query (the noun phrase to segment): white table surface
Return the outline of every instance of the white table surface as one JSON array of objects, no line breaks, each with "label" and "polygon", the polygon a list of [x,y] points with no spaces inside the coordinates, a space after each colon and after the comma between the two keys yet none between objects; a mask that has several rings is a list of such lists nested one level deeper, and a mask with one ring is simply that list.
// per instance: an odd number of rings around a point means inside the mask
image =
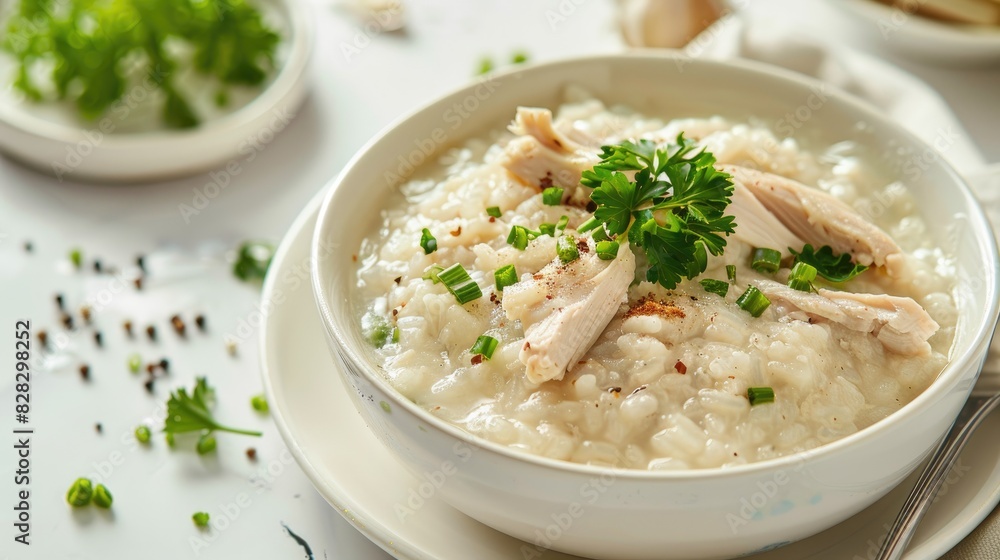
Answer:
[{"label": "white table surface", "polygon": [[[318,36],[311,95],[291,125],[262,151],[198,214],[185,221],[178,205],[191,205],[195,192],[214,179],[208,174],[159,184],[110,186],[57,181],[0,157],[0,332],[12,338],[2,346],[12,349],[14,318],[30,318],[34,330],[60,331],[52,296],[60,291],[75,310],[87,295],[108,290],[110,303],[95,312],[95,327],[75,331],[49,372],[34,375],[32,387],[32,546],[15,545],[9,523],[0,534],[0,557],[21,559],[214,558],[302,558],[302,549],[284,532],[283,522],[310,544],[317,558],[388,559],[325,503],[290,459],[271,421],[251,411],[248,398],[261,390],[256,353],[256,329],[240,325],[253,318],[258,290],[231,279],[225,253],[246,237],[278,241],[297,214],[365,141],[395,118],[468,81],[482,55],[502,60],[521,48],[537,60],[621,49],[611,0],[410,0],[407,31],[364,38],[363,21],[325,1],[314,4]],[[848,43],[891,60],[939,89],[989,161],[1000,161],[999,70],[935,68],[895,58],[855,29],[851,21],[819,0],[751,0],[747,15],[764,24],[772,18],[795,18],[805,35]],[[203,373],[218,390],[217,416],[233,425],[264,430],[261,440],[220,433],[216,456],[205,459],[188,450],[169,451],[159,435],[150,449],[138,448],[127,438],[135,424],[154,417],[172,387],[190,384]],[[72,271],[65,256],[74,245],[83,248],[88,264],[93,257],[127,268],[137,254],[147,254],[150,273],[144,291],[117,290],[112,277]],[[0,506],[7,512],[13,499],[13,373],[0,380],[0,438]],[[69,510],[62,496],[76,476],[99,475],[115,495],[114,513]],[[151,398],[125,367],[126,357],[136,351],[146,359],[170,358],[172,374]],[[209,332],[201,335],[190,324],[186,340],[172,333],[166,318],[177,311],[189,319],[198,311],[208,318]],[[230,520],[222,530],[199,532],[189,516],[200,509]],[[125,316],[135,321],[137,331],[155,322],[160,342],[150,343],[140,331],[134,340],[126,340],[120,325]],[[553,30],[546,12],[573,7],[573,12]],[[241,338],[237,359],[226,355],[223,342],[228,335]],[[80,363],[90,364],[92,380],[85,384],[77,372]],[[104,333],[104,348],[96,348],[89,333],[96,328]],[[342,44],[357,41],[361,52],[346,58]],[[256,446],[260,458],[255,464],[245,459],[244,448]],[[27,239],[35,248],[29,255],[21,247]]]}]

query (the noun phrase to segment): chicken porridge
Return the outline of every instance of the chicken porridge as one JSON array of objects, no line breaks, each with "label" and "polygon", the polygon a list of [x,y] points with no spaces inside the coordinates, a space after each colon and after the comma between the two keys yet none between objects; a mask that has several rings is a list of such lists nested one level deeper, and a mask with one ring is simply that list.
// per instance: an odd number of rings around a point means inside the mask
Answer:
[{"label": "chicken porridge", "polygon": [[[542,456],[581,463],[653,470],[728,467],[808,450],[856,432],[898,410],[926,388],[945,365],[956,321],[950,259],[934,245],[903,184],[874,185],[847,143],[814,154],[760,126],[715,118],[660,121],[571,92],[570,101],[556,110],[519,107],[510,129],[447,152],[437,167],[401,186],[401,196],[384,210],[379,228],[360,247],[356,284],[364,307],[360,322],[394,388],[431,413],[484,439]],[[873,212],[873,201],[888,199],[894,203]]]}]

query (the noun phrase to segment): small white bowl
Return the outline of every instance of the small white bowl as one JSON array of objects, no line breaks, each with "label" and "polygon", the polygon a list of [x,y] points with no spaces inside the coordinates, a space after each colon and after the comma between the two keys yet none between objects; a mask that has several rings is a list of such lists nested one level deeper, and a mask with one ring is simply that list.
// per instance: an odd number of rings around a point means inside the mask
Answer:
[{"label": "small white bowl", "polygon": [[[729,558],[772,548],[816,533],[843,521],[883,496],[917,466],[952,423],[976,379],[997,318],[997,250],[986,218],[960,177],[926,145],[869,106],[811,79],[757,63],[695,60],[665,52],[587,57],[533,66],[474,83],[427,106],[388,128],[359,152],[335,181],[319,212],[311,256],[313,290],[329,342],[354,403],[375,435],[417,476],[429,480],[442,471],[449,474],[436,493],[459,510],[493,528],[526,541],[523,558],[537,557],[539,546],[603,560]],[[824,100],[794,133],[805,146],[827,146],[849,138],[889,179],[900,178],[918,157],[924,172],[906,178],[934,239],[962,239],[953,249],[958,268],[957,303],[961,314],[950,363],[929,389],[889,418],[848,437],[809,452],[732,468],[668,472],[605,469],[533,456],[475,437],[432,415],[391,388],[358,326],[359,309],[353,253],[379,220],[379,213],[391,190],[386,167],[408,158],[416,165],[430,158],[421,146],[442,148],[505,126],[518,105],[556,107],[567,84],[584,84],[608,104],[622,103],[650,115],[675,117],[719,115],[736,119],[754,119],[772,126],[797,108],[813,107],[821,94]],[[456,118],[455,107],[464,107],[463,118]]]},{"label": "small white bowl", "polygon": [[[269,14],[279,20],[282,36],[280,66],[276,73],[251,101],[230,113],[205,121],[195,128],[183,130],[159,129],[147,132],[115,132],[133,123],[112,113],[89,124],[81,125],[72,113],[23,100],[8,83],[0,94],[0,152],[59,179],[116,182],[150,181],[198,173],[244,157],[248,152],[270,142],[291,120],[306,94],[308,64],[314,41],[314,28],[309,3],[303,0],[265,0],[262,4]],[[9,53],[0,53],[7,68],[13,63]],[[147,118],[159,119],[159,115],[148,114]]]},{"label": "small white bowl", "polygon": [[974,26],[941,22],[916,14],[910,14],[899,8],[888,6],[872,0],[832,0],[832,4],[840,7],[857,21],[860,26],[876,40],[881,41],[892,50],[913,59],[941,64],[978,65],[1000,63],[1000,27]]}]

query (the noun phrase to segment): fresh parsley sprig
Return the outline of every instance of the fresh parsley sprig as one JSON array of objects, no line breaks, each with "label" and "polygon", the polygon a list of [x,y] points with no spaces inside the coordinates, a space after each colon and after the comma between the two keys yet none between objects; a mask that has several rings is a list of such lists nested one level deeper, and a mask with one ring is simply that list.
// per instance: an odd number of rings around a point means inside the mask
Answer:
[{"label": "fresh parsley sprig", "polygon": [[[581,184],[594,189],[591,198],[597,206],[594,215],[610,236],[626,236],[631,244],[644,250],[650,266],[647,272],[647,279],[673,289],[683,278],[692,279],[706,270],[708,254],[717,255],[722,253],[726,245],[725,235],[733,233],[736,225],[732,216],[724,215],[734,190],[731,176],[714,168],[716,160],[712,153],[702,150],[696,152],[697,144],[680,134],[674,143],[661,148],[649,140],[627,141],[620,144],[602,147],[601,163],[582,174]],[[624,171],[636,171],[631,181]]]},{"label": "fresh parsley sprig", "polygon": [[789,247],[789,252],[795,257],[795,261],[810,265],[816,269],[818,275],[829,281],[838,283],[847,282],[865,271],[869,267],[853,263],[850,253],[835,255],[831,247],[825,245],[816,250],[808,243],[798,252]]},{"label": "fresh parsley sprig", "polygon": [[262,432],[232,428],[219,424],[213,417],[209,409],[214,396],[214,390],[208,385],[205,377],[199,377],[193,390],[189,394],[185,388],[179,388],[171,395],[167,403],[167,413],[163,431],[168,434],[176,434],[201,431],[209,432],[220,431],[253,436],[261,436]]}]

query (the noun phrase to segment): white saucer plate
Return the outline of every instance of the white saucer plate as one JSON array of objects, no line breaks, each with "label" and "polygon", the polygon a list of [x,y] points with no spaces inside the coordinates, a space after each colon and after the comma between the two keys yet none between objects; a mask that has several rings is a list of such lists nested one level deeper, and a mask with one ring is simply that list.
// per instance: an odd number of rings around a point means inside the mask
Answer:
[{"label": "white saucer plate", "polygon": [[912,59],[946,65],[980,65],[1000,62],[1000,27],[960,25],[937,21],[871,0],[833,0],[832,4],[841,8],[855,19],[866,32],[891,49]]},{"label": "white saucer plate", "polygon": [[[432,485],[409,474],[367,428],[347,395],[328,349],[308,281],[309,248],[320,198],[316,198],[297,219],[278,249],[263,292],[263,304],[269,311],[261,332],[261,360],[264,382],[274,419],[290,451],[321,495],[363,534],[396,558],[407,560],[509,560],[522,558],[522,542],[470,519],[433,495]],[[1000,502],[1000,415],[993,415],[978,431],[951,474],[941,495],[918,529],[904,560],[931,560],[939,558],[973,530]],[[914,481],[913,476],[881,500],[847,521],[808,539],[748,558],[755,560],[866,560],[874,557],[879,543]],[[573,557],[553,551],[544,554],[545,560],[565,560]]]}]

